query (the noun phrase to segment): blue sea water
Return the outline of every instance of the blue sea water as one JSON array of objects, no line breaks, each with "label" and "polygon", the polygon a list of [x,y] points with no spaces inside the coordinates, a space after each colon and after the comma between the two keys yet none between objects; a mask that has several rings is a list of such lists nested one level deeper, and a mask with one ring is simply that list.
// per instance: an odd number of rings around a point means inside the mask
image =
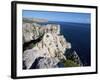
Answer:
[{"label": "blue sea water", "polygon": [[63,37],[67,38],[65,39],[70,42],[72,46],[72,50],[73,49],[76,51],[80,58],[84,66],[90,66],[91,64],[91,60],[90,62],[91,58],[91,51],[90,53],[91,49],[90,51],[91,43],[91,29],[90,24],[82,23],[78,23],[64,22],[53,22],[51,21],[47,23],[44,24],[48,24],[48,23],[53,24],[60,24],[61,28],[61,34],[65,36]]},{"label": "blue sea water", "polygon": [[91,61],[90,62],[91,57],[90,59],[91,55],[91,51],[90,53],[91,49],[90,51],[91,43],[91,31],[90,24],[76,23],[62,23],[64,22],[60,23],[61,27],[61,34],[63,34],[67,41],[69,41],[72,45],[72,49],[74,49],[76,51],[80,58],[84,66],[89,66],[92,64],[90,63]]}]

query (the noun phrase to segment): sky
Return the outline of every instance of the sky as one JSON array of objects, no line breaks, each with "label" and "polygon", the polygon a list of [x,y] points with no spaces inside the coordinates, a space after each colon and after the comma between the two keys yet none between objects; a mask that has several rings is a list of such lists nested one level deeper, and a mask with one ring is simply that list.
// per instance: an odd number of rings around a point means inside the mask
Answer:
[{"label": "sky", "polygon": [[90,21],[91,17],[90,13],[82,13],[68,12],[57,12],[45,11],[41,11],[27,10],[23,10],[22,15],[22,17],[35,18],[47,19],[49,21],[54,21],[67,22],[80,23],[90,23],[91,19]]}]

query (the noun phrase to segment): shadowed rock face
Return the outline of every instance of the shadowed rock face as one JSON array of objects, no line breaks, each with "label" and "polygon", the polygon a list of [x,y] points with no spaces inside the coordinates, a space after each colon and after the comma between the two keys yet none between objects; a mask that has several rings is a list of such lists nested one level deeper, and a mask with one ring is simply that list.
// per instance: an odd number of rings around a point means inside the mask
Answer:
[{"label": "shadowed rock face", "polygon": [[68,60],[71,60],[76,63],[80,66],[84,66],[83,65],[78,55],[75,50],[71,49],[67,49],[64,55],[65,55]]},{"label": "shadowed rock face", "polygon": [[59,66],[57,65],[59,61],[57,58],[53,58],[43,57],[45,58],[41,58],[40,61],[39,59],[37,64],[36,67],[37,69],[50,68],[57,68]]},{"label": "shadowed rock face", "polygon": [[[61,67],[57,64],[61,63],[62,58],[63,60],[67,60],[67,58],[69,57],[65,56],[66,49],[71,49],[71,44],[67,41],[65,39],[63,35],[60,35],[60,25],[58,24],[54,24],[40,25],[39,23],[35,23],[36,22],[32,23],[23,23],[23,49],[24,49],[23,52],[23,69],[35,69],[46,68],[50,68]],[[70,54],[74,56],[77,63],[79,59],[78,57],[76,52]],[[76,59],[77,57],[78,59]]]}]

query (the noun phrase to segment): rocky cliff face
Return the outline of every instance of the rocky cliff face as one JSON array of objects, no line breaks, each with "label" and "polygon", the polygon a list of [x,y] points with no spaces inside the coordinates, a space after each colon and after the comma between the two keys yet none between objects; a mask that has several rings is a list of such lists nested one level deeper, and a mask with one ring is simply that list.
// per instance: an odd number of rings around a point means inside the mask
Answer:
[{"label": "rocky cliff face", "polygon": [[[68,58],[68,53],[66,56],[65,53],[67,49],[71,49],[71,43],[69,43],[69,42],[65,40],[64,36],[60,34],[60,25],[58,24],[53,24],[41,25],[37,23],[33,22],[35,23],[23,23],[23,45],[27,43],[28,44],[29,42],[29,44],[25,50],[23,52],[23,68],[27,69],[34,68],[32,69],[41,68],[50,68],[59,67],[58,63],[62,62],[61,61],[61,60],[65,60],[65,62]],[[79,61],[80,61],[79,57],[77,60],[75,59],[79,56],[76,57],[75,56],[77,55],[74,55],[75,58],[74,59],[79,64],[81,63],[77,61]],[[78,53],[73,52],[76,54]],[[25,47],[24,45],[23,47]]]}]

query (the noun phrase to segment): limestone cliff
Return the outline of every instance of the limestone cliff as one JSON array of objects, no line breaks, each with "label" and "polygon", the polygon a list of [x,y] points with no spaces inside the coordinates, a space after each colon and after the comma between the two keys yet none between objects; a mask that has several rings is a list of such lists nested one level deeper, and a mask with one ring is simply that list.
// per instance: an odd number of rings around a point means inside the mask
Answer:
[{"label": "limestone cliff", "polygon": [[[58,64],[62,61],[60,60],[65,60],[66,62],[67,58],[67,55],[66,57],[65,53],[67,49],[71,49],[71,43],[70,43],[67,41],[66,40],[63,35],[60,34],[60,25],[58,24],[50,24],[42,25],[38,23],[34,23],[36,22],[32,23],[23,23],[23,29],[22,27],[23,33],[23,45],[27,43],[29,44],[25,49],[23,52],[23,66],[25,67],[22,67],[26,69],[33,68],[48,68],[59,67],[59,65]],[[77,62],[80,61],[79,57]],[[23,47],[25,47],[24,45]],[[78,64],[80,64],[79,62]]]}]

